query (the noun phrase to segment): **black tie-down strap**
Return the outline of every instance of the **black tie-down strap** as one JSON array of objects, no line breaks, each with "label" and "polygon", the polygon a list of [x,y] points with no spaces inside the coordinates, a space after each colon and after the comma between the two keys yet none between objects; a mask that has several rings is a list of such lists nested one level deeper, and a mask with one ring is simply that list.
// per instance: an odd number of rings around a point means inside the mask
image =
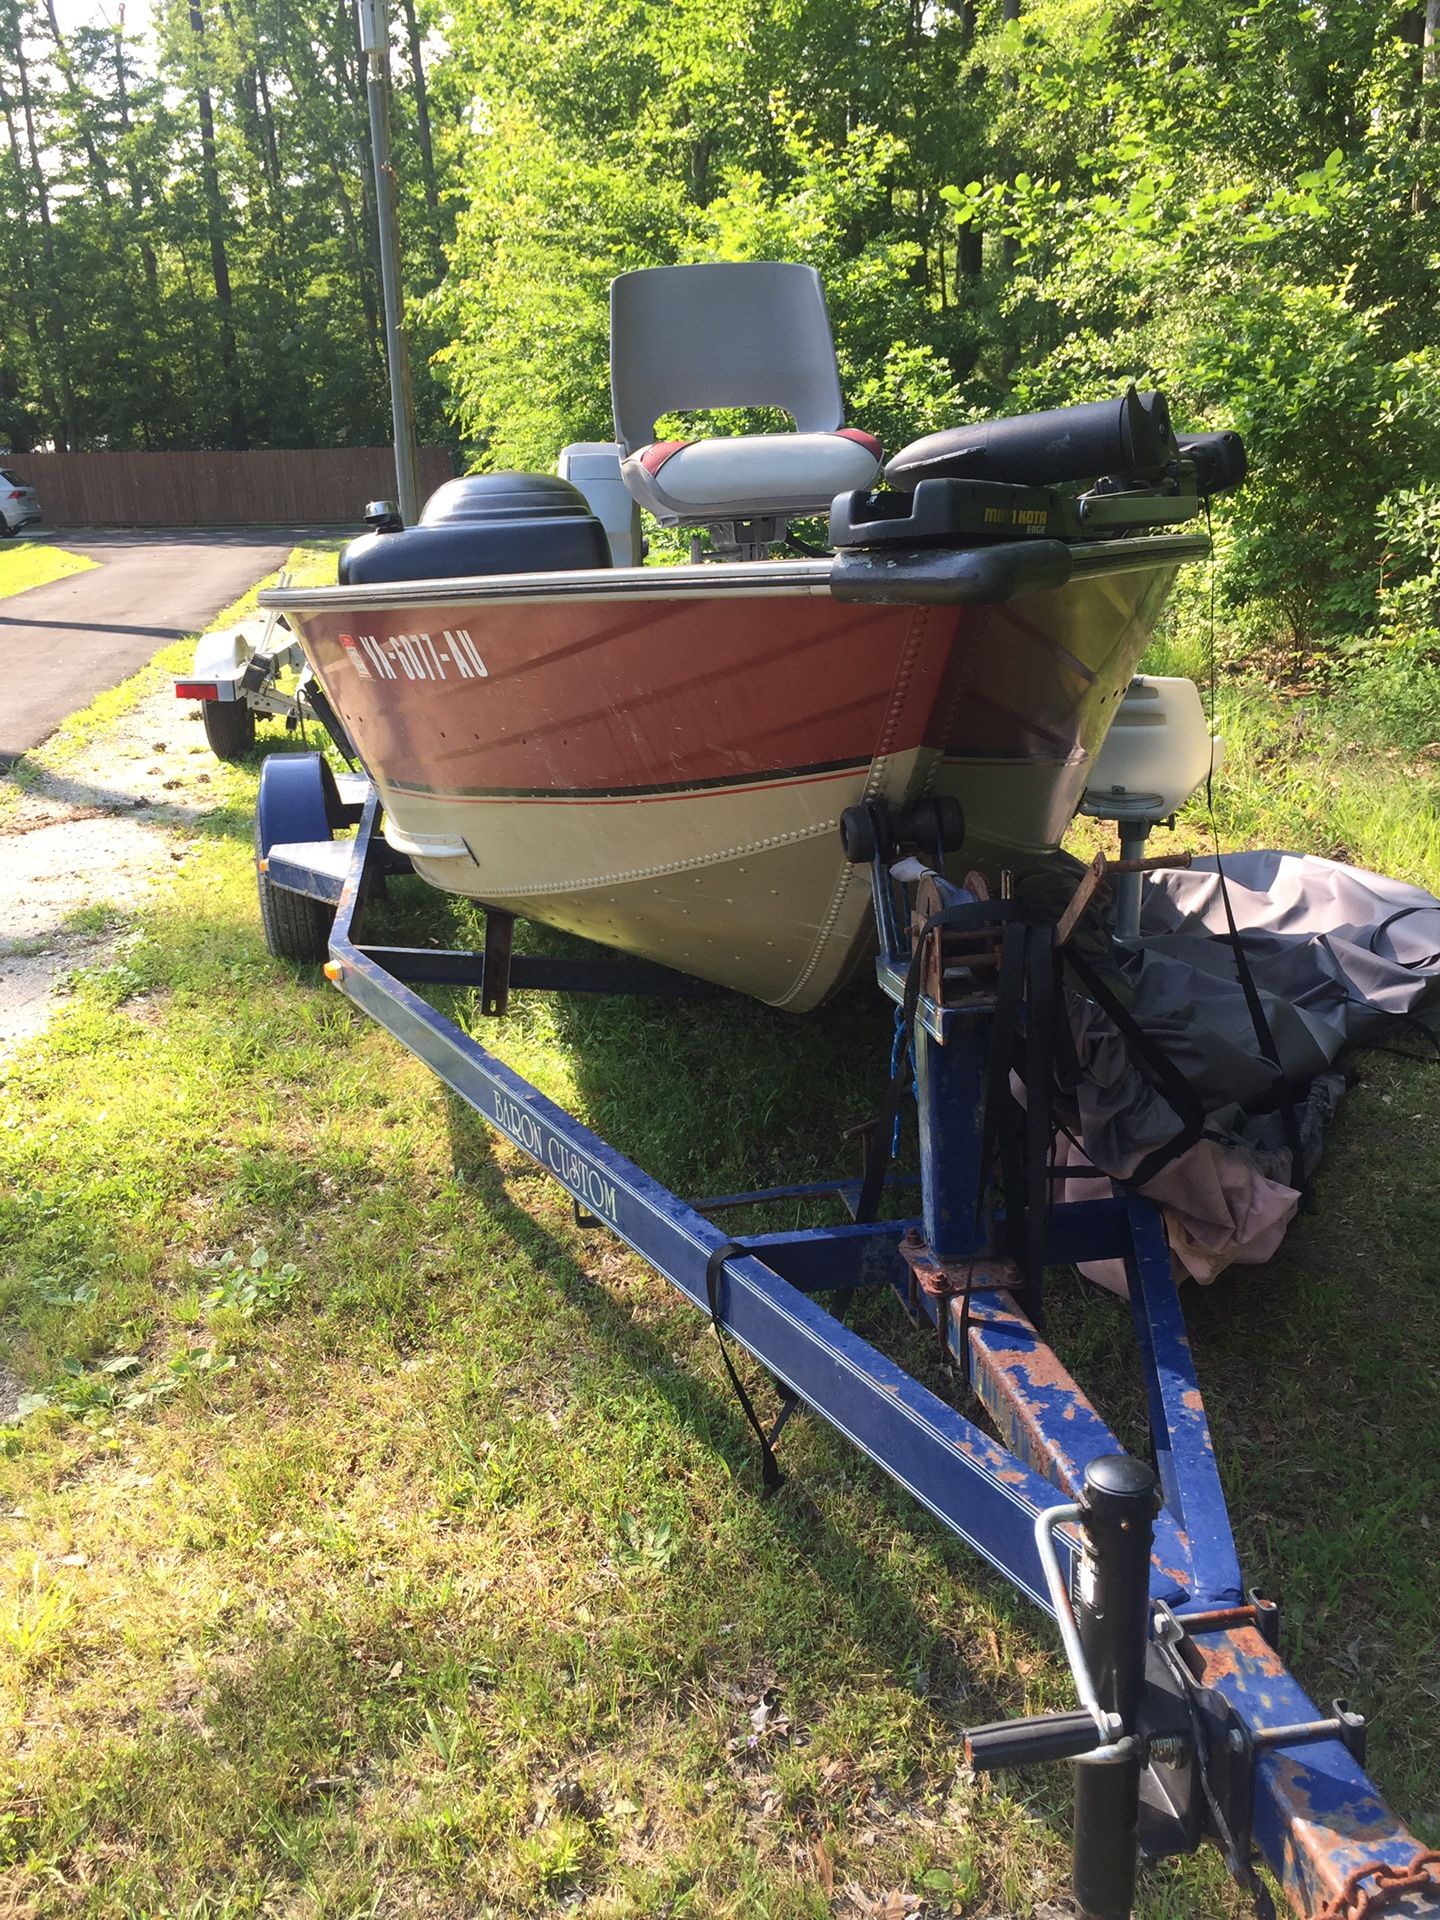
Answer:
[{"label": "black tie-down strap", "polygon": [[[1205,1118],[1201,1103],[1184,1075],[1155,1045],[1072,942],[1062,952],[1055,947],[1053,916],[1037,905],[1009,899],[947,906],[929,917],[915,936],[902,1006],[902,1021],[907,1040],[912,1039],[923,977],[925,941],[946,931],[973,932],[996,927],[1000,935],[989,1057],[985,1080],[973,1228],[975,1246],[980,1244],[988,1185],[997,1162],[1007,1248],[1019,1269],[1028,1307],[1038,1312],[1052,1196],[1049,1175],[1054,1122],[1053,1094],[1074,1086],[1080,1071],[1058,984],[1062,958],[1119,1029],[1138,1065],[1169,1101],[1180,1123],[1175,1135],[1152,1150],[1119,1186],[1140,1187],[1202,1136]],[[882,1102],[856,1210],[859,1222],[874,1220],[883,1190],[895,1120],[910,1080],[903,1048]],[[969,1277],[961,1302],[960,1359],[968,1374]],[[1023,1111],[1011,1092],[1011,1072],[1017,1073],[1025,1089]]]},{"label": "black tie-down strap", "polygon": [[1146,1032],[1092,964],[1072,942],[1063,954],[1085,993],[1103,1010],[1118,1030],[1135,1065],[1171,1107],[1180,1122],[1178,1132],[1152,1149],[1126,1176],[1106,1173],[1116,1185],[1139,1191],[1175,1159],[1201,1139],[1205,1129],[1206,1113],[1197,1093],[1176,1063],[1170,1059]]},{"label": "black tie-down strap", "polygon": [[[1015,900],[966,903],[944,907],[929,917],[914,938],[901,1010],[905,1044],[897,1049],[898,1064],[886,1089],[874,1127],[877,1150],[868,1157],[855,1214],[861,1224],[875,1220],[891,1157],[889,1145],[910,1078],[907,1061],[922,985],[926,942],[931,935],[948,931],[977,933],[999,925],[1039,925],[1040,915]],[[1002,964],[1002,984],[1006,989],[1012,984]],[[1015,982],[1017,1007],[1021,988]]]},{"label": "black tie-down strap", "polygon": [[[1039,907],[1013,900],[955,903],[928,917],[914,938],[901,1012],[906,1045],[898,1049],[899,1063],[884,1096],[854,1216],[862,1223],[875,1219],[889,1162],[895,1120],[910,1079],[905,1066],[920,1000],[927,940],[951,932],[1001,931],[975,1198],[972,1240],[978,1250],[992,1160],[998,1158],[1009,1249],[1021,1271],[1026,1301],[1038,1316],[1050,1200],[1048,1167],[1057,1058],[1073,1053],[1059,1018],[1053,919]],[[968,1329],[971,1287],[968,1273],[962,1292],[959,1359],[968,1379]],[[1011,1069],[1018,1072],[1027,1092],[1023,1114],[1011,1096]]]},{"label": "black tie-down strap", "polygon": [[786,1423],[799,1404],[799,1398],[792,1390],[777,1382],[781,1395],[781,1407],[774,1423],[767,1432],[733,1363],[719,1310],[719,1282],[724,1266],[731,1258],[747,1256],[752,1251],[736,1241],[725,1241],[711,1251],[706,1265],[706,1287],[708,1304],[722,1359],[738,1402],[759,1443],[764,1493],[768,1496],[783,1484],[785,1477],[777,1461],[774,1448]]}]

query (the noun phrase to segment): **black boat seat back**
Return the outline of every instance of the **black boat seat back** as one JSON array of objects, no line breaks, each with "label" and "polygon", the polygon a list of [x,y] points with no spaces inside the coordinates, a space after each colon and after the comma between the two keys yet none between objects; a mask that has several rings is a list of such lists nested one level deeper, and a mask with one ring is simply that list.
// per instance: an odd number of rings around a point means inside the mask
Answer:
[{"label": "black boat seat back", "polygon": [[[810,266],[778,262],[721,262],[636,270],[611,282],[611,384],[616,436],[623,450],[622,472],[628,491],[664,525],[707,525],[763,516],[783,519],[827,512],[836,493],[870,486],[878,469],[881,446],[872,436],[847,427],[833,342],[819,276]],[[791,416],[797,431],[684,441],[655,441],[656,421],[674,410],[727,407],[777,408]]]}]

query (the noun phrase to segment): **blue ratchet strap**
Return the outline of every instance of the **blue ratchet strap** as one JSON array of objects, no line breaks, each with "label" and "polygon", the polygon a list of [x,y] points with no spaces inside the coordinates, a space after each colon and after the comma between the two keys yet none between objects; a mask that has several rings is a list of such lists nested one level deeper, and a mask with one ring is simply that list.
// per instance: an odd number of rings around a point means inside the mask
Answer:
[{"label": "blue ratchet strap", "polygon": [[[907,1032],[902,1011],[897,1005],[895,1012],[895,1026],[890,1063],[890,1071],[892,1078],[900,1072],[902,1063],[907,1054],[910,1062],[912,1095],[918,1099],[918,1074],[914,1053],[913,1040]],[[891,1133],[890,1156],[892,1160],[899,1156],[902,1128],[902,1115],[897,1106]]]}]

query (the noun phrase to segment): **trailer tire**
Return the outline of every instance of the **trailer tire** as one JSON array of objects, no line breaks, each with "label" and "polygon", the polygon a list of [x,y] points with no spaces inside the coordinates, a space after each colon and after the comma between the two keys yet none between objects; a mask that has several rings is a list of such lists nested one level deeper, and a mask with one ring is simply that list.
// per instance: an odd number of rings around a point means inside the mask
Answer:
[{"label": "trailer tire", "polygon": [[242,701],[222,701],[207,700],[201,702],[201,715],[207,742],[217,758],[229,762],[241,761],[254,750],[256,738],[255,713]]},{"label": "trailer tire", "polygon": [[257,817],[255,833],[256,872],[261,919],[267,949],[273,957],[298,965],[318,964],[326,959],[335,910],[331,905],[307,895],[294,893],[275,884],[261,863],[265,856]]}]

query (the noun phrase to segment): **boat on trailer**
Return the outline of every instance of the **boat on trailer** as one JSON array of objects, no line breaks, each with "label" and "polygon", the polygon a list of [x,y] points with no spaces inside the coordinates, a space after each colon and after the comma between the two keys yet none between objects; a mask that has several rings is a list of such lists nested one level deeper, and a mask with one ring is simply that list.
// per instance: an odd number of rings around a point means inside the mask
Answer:
[{"label": "boat on trailer", "polygon": [[[1213,461],[1215,436],[1178,444],[1157,394],[1035,417],[999,445],[969,429],[924,440],[888,463],[889,491],[873,492],[879,445],[845,427],[828,326],[812,270],[764,264],[641,271],[616,283],[616,420],[610,482],[625,501],[608,530],[580,489],[554,476],[481,474],[442,486],[412,530],[379,513],[376,531],[347,550],[338,587],[267,594],[265,606],[284,612],[384,802],[387,840],[430,882],[803,1014],[832,996],[874,952],[867,891],[843,857],[836,827],[845,808],[873,801],[897,813],[925,799],[960,803],[970,863],[997,867],[1027,863],[1058,847],[1179,566],[1209,552],[1204,535],[1155,532],[1200,512],[1197,459]],[[678,404],[726,405],[751,392],[753,358],[775,337],[789,342],[796,363],[761,383],[761,398],[794,409],[802,430],[730,441],[653,442],[655,419]],[[709,528],[743,562],[614,567],[610,547],[632,548],[626,477],[666,523]],[[835,552],[822,558],[768,558],[796,517],[826,513]],[[1081,497],[995,475],[1101,480]]]},{"label": "boat on trailer", "polygon": [[[1244,1584],[1159,1210],[1122,1181],[1104,1198],[1066,1199],[1048,1114],[1059,955],[1074,919],[1010,897],[1006,877],[1059,842],[1177,568],[1208,548],[1173,528],[1244,471],[1234,435],[1176,438],[1157,394],[929,436],[879,469],[878,448],[844,427],[818,283],[804,270],[752,264],[623,275],[613,296],[616,443],[584,453],[588,494],[550,476],[480,476],[442,488],[414,529],[381,510],[344,556],[339,587],[264,595],[292,624],[365,773],[336,777],[321,755],[274,755],[263,768],[255,829],[261,910],[272,952],[311,961],[571,1194],[581,1225],[612,1230],[711,1317],[771,1485],[780,1428],[798,1406],[821,1413],[1057,1622],[1079,1708],[970,1731],[966,1754],[976,1768],[1075,1762],[1074,1880],[1078,1909],[1092,1920],[1127,1920],[1138,1862],[1214,1844],[1263,1917],[1275,1885],[1304,1920],[1440,1920],[1440,1861],[1386,1807],[1365,1769],[1364,1721],[1343,1702],[1318,1708],[1283,1665],[1280,1605]],[[855,974],[868,953],[901,1029],[888,1094],[860,1175],[687,1204],[557,1106],[421,996],[426,986],[476,985],[484,1014],[503,1015],[512,989],[689,995],[719,984],[803,1012]],[[1125,1452],[1041,1332],[1047,1268],[1104,1259],[1124,1263],[1156,1463]],[[483,952],[376,943],[365,916],[385,877],[402,867],[487,905]],[[845,1324],[860,1287],[889,1290],[962,1373],[990,1423],[984,1428],[912,1378]],[[799,430],[736,442],[656,440],[656,420],[671,406],[784,406]],[[823,1195],[844,1203],[842,1224],[729,1237],[714,1214]],[[724,560],[638,568],[637,502],[669,525],[701,527]],[[602,961],[511,952],[515,913],[589,935],[626,956]],[[914,1095],[919,1212],[895,1218],[913,1189],[888,1173],[890,1123]],[[761,1417],[728,1356],[731,1337],[767,1368],[781,1396],[773,1422]],[[828,511],[832,555],[772,558],[790,520]]]}]

